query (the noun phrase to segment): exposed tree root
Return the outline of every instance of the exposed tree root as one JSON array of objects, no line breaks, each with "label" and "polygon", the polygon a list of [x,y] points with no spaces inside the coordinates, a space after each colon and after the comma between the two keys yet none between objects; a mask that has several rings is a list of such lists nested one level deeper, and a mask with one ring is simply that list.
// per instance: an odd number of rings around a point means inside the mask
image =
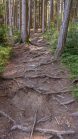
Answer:
[{"label": "exposed tree root", "polygon": [[49,115],[51,116],[45,117],[37,121],[37,124],[41,122],[44,122],[50,119],[52,115]]},{"label": "exposed tree root", "polygon": [[17,123],[8,115],[6,113],[2,111],[0,111],[0,114],[6,117],[10,120],[15,124]]},{"label": "exposed tree root", "polygon": [[62,77],[57,77],[44,74],[40,75],[37,75],[29,77],[31,76],[27,77],[32,79],[36,78],[47,78],[58,79],[62,79]]},{"label": "exposed tree root", "polygon": [[27,127],[24,127],[20,125],[16,125],[14,126],[9,130],[13,130],[11,131],[18,129],[26,132],[30,132],[31,130],[31,126]]},{"label": "exposed tree root", "polygon": [[55,92],[49,92],[43,93],[44,95],[53,94],[65,93],[69,92],[69,90],[61,91],[62,90]]},{"label": "exposed tree root", "polygon": [[63,105],[67,105],[72,103],[76,100],[74,99],[72,100],[67,102],[61,103],[59,104]]},{"label": "exposed tree root", "polygon": [[76,112],[71,114],[71,116],[77,116],[78,118],[78,111]]},{"label": "exposed tree root", "polygon": [[60,105],[64,106],[66,109],[71,110],[66,106],[65,105],[65,104],[60,102],[59,99],[58,99],[54,97],[53,98],[53,99],[58,101]]},{"label": "exposed tree root", "polygon": [[[47,129],[35,128],[34,131],[36,132],[40,132],[46,134],[50,134],[56,136],[60,139],[63,139],[62,135],[66,135],[73,134],[71,135],[75,134],[75,131],[70,131],[72,130],[68,131],[60,131]],[[29,128],[17,125],[14,126],[10,129],[13,130],[18,129],[26,132],[30,132],[31,131],[31,127],[27,127]]]},{"label": "exposed tree root", "polygon": [[35,58],[40,56],[46,53],[41,53],[36,55],[35,55],[31,58]]},{"label": "exposed tree root", "polygon": [[50,64],[57,61],[58,60],[51,60],[51,61],[43,63],[39,63],[39,65],[37,67]]}]

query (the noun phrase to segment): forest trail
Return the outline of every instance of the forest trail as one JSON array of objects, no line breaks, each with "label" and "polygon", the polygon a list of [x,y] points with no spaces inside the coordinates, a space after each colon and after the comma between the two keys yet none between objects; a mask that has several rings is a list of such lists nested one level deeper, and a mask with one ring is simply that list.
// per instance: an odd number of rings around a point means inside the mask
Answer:
[{"label": "forest trail", "polygon": [[78,104],[71,93],[69,93],[69,88],[71,85],[70,79],[69,81],[68,77],[72,76],[68,73],[66,68],[62,65],[61,65],[59,61],[55,61],[53,56],[50,52],[49,46],[48,45],[42,37],[40,32],[31,35],[31,42],[33,43],[28,45],[22,44],[14,46],[14,55],[11,59],[6,67],[4,72],[3,75],[5,80],[1,80],[0,83],[0,139],[78,139],[78,113],[74,114],[72,114],[78,111]]}]

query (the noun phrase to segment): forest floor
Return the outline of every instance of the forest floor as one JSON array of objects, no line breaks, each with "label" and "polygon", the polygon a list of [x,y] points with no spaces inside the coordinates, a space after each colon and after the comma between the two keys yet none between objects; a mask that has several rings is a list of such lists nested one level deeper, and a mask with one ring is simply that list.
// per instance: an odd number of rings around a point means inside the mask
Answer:
[{"label": "forest floor", "polygon": [[3,73],[3,78],[0,82],[0,139],[78,139],[78,104],[74,98],[73,94],[69,93],[69,88],[71,85],[69,78],[71,75],[68,71],[59,61],[60,60],[54,60],[54,56],[50,53],[50,49],[46,41],[42,37],[40,32],[33,34],[31,34],[31,40],[32,44],[27,45],[27,44],[18,44],[14,46],[14,54],[6,66],[6,67]]}]

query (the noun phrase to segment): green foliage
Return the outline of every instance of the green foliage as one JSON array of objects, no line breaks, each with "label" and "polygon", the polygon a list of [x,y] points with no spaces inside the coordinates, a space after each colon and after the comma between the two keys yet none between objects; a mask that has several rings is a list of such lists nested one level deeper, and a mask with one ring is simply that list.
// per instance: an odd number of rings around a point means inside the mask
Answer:
[{"label": "green foliage", "polygon": [[[71,70],[72,75],[71,79],[74,80],[72,79],[78,78],[78,22],[77,20],[74,22],[75,21],[71,22],[70,22],[67,35],[66,41],[65,50],[61,58],[61,62],[65,63],[65,64],[69,69],[70,72]],[[49,31],[49,32],[44,34],[44,38],[48,41],[51,47],[52,53],[54,53],[56,49],[58,41],[59,35],[59,31],[56,31],[58,30],[54,27],[55,28],[51,27]],[[78,97],[78,86],[76,90],[75,91],[75,95],[77,99]]]},{"label": "green foliage", "polygon": [[74,94],[77,100],[78,100],[78,85],[77,83],[77,88],[75,89]]},{"label": "green foliage", "polygon": [[16,29],[15,31],[14,29],[14,37],[15,35],[14,44],[15,44],[19,42],[20,42],[21,38],[21,32],[18,32],[20,31]]},{"label": "green foliage", "polygon": [[9,37],[9,32],[8,34],[9,30],[8,26],[7,26],[3,24],[2,23],[2,27],[0,29],[0,45],[2,43],[6,43],[6,41],[7,41]]},{"label": "green foliage", "polygon": [[[12,51],[12,47],[10,47],[7,45],[1,44],[0,47],[0,74],[1,74],[7,61],[10,57]],[[5,48],[5,46],[6,46],[6,47]]]}]

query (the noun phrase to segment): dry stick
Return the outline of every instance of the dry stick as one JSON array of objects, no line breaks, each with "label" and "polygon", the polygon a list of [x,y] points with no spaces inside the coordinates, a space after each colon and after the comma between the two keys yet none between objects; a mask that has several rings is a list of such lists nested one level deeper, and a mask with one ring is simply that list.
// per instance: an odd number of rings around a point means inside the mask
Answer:
[{"label": "dry stick", "polygon": [[36,111],[34,119],[34,122],[31,133],[30,139],[32,139],[32,136],[35,128],[37,117],[37,109]]},{"label": "dry stick", "polygon": [[45,117],[37,121],[37,124],[41,122],[44,122],[50,119],[52,115],[49,115],[51,116]]},{"label": "dry stick", "polygon": [[8,115],[4,112],[2,111],[0,111],[0,114],[4,115],[6,117],[10,120],[15,124],[16,122]]}]

